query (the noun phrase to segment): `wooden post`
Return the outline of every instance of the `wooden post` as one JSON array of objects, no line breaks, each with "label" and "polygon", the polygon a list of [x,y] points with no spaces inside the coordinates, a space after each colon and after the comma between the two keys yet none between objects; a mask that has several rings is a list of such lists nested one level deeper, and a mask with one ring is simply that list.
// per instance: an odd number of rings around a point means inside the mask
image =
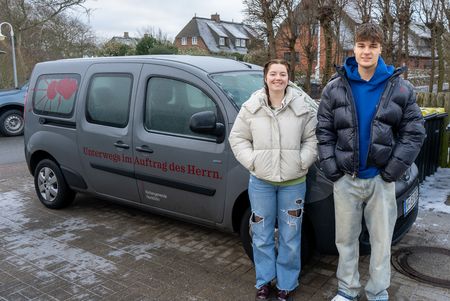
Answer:
[{"label": "wooden post", "polygon": [[443,92],[439,92],[437,95],[437,107],[444,107],[445,95],[447,93]]},{"label": "wooden post", "polygon": [[431,98],[430,102],[430,106],[433,107],[437,107],[437,94],[435,93],[431,93],[430,98]]},{"label": "wooden post", "polygon": [[448,150],[449,146],[449,135],[446,129],[450,119],[449,120],[448,114],[442,121],[440,131],[440,149],[439,162],[439,166],[444,168],[449,167],[450,167],[450,162],[448,162],[448,158],[449,152]]},{"label": "wooden post", "polygon": [[446,114],[447,112],[447,116],[443,119],[440,131],[441,131],[441,135],[440,140],[441,140],[440,151],[439,166],[442,167],[450,167],[450,162],[448,158],[449,156],[449,145],[450,141],[449,140],[450,136],[448,131],[447,133],[447,125],[449,124],[450,120],[449,116],[450,112],[450,92],[445,92],[442,97],[441,95],[442,101],[442,107],[444,107]]},{"label": "wooden post", "polygon": [[444,98],[444,106],[445,110],[449,115],[450,113],[450,92],[446,92]]},{"label": "wooden post", "polygon": [[418,92],[416,95],[416,102],[420,108],[421,107],[423,106],[424,94],[423,92]]},{"label": "wooden post", "polygon": [[422,106],[425,107],[430,107],[431,105],[431,93],[427,92],[424,92],[423,95],[423,101]]}]

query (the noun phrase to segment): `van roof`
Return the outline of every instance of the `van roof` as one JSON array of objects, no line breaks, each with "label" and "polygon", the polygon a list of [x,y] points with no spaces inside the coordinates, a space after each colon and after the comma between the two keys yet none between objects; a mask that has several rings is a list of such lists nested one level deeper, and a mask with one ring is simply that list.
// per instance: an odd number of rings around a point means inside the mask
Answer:
[{"label": "van roof", "polygon": [[256,70],[260,71],[263,67],[256,65],[227,58],[214,57],[208,56],[175,55],[174,55],[142,55],[138,56],[129,56],[107,57],[83,58],[65,59],[40,63],[38,64],[59,64],[62,62],[66,62],[72,64],[76,64],[89,65],[93,63],[108,62],[115,62],[144,63],[148,62],[163,61],[184,64],[202,70],[207,73],[225,72],[229,71]]}]

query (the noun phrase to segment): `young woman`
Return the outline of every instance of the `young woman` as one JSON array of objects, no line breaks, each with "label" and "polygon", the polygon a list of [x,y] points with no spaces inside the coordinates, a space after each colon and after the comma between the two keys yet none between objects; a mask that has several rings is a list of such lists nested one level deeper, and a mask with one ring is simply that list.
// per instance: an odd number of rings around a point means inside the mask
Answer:
[{"label": "young woman", "polygon": [[[280,301],[287,300],[290,294],[298,285],[298,280],[301,267],[301,256],[300,251],[302,218],[306,188],[305,177],[309,168],[317,158],[317,151],[315,131],[317,122],[315,113],[310,111],[305,102],[306,95],[289,85],[289,64],[283,60],[271,60],[264,65],[264,88],[257,91],[243,104],[230,133],[229,142],[237,160],[251,172],[248,189],[252,213],[250,220],[253,244],[253,251],[256,274],[256,301],[268,300],[272,281],[276,279],[277,297]],[[278,220],[278,253],[275,248],[274,232],[276,220]]]}]

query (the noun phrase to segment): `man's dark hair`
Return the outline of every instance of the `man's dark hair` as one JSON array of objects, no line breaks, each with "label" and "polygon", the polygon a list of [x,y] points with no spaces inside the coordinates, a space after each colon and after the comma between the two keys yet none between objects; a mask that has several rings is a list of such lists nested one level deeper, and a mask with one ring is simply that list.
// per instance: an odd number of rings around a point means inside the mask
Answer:
[{"label": "man's dark hair", "polygon": [[381,44],[384,39],[384,34],[382,29],[379,25],[372,22],[369,22],[365,23],[360,24],[362,25],[357,26],[355,34],[355,43],[363,41],[377,42]]}]

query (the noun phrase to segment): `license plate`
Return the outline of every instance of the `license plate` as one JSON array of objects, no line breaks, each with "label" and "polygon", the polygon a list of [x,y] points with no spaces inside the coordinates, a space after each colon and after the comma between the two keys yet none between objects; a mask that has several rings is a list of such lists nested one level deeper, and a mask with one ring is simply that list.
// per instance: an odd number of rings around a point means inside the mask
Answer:
[{"label": "license plate", "polygon": [[405,217],[413,208],[414,208],[417,203],[419,198],[418,187],[416,187],[412,194],[404,201],[403,206],[403,213]]}]

